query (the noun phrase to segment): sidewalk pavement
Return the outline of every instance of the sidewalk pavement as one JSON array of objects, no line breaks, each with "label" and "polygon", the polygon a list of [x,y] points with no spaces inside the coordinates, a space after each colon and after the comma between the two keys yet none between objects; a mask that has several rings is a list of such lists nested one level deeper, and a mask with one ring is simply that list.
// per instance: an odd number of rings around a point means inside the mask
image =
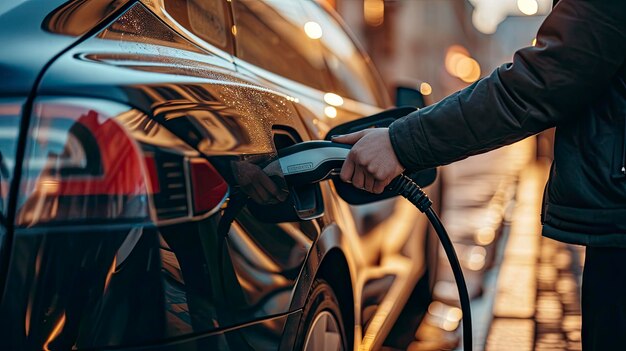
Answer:
[{"label": "sidewalk pavement", "polygon": [[493,319],[487,339],[485,351],[528,350],[581,350],[580,335],[581,316],[580,311],[580,284],[584,259],[584,251],[582,247],[565,244],[540,236],[541,228],[539,222],[542,189],[546,181],[548,169],[547,165],[538,163],[522,172],[517,193],[517,202],[513,215],[508,239],[499,271],[493,311]]},{"label": "sidewalk pavement", "polygon": [[[460,258],[472,296],[474,351],[541,350],[581,350],[580,337],[580,284],[585,253],[582,247],[568,245],[541,237],[540,213],[542,196],[550,165],[544,161],[533,161],[534,143],[520,143],[501,154],[482,159],[468,160],[468,164],[454,170],[451,184],[446,184],[446,192],[452,190],[455,196],[445,198],[444,220]],[[439,271],[435,288],[435,300],[429,309],[426,320],[415,333],[415,341],[408,346],[407,351],[432,351],[441,349],[441,344],[451,348],[457,345],[461,334],[460,317],[454,280],[445,268]],[[445,340],[433,341],[431,335],[438,335]],[[430,334],[428,338],[421,337],[423,333]],[[440,331],[435,334],[433,327]]]}]

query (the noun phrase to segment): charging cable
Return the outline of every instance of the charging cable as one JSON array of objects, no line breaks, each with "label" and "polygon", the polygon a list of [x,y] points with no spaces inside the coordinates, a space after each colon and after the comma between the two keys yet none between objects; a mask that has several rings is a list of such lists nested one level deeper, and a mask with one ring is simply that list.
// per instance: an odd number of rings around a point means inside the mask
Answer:
[{"label": "charging cable", "polygon": [[390,184],[388,188],[405,198],[426,215],[436,232],[447,256],[453,272],[458,291],[462,313],[463,333],[463,340],[464,350],[468,351],[472,351],[472,330],[470,302],[467,287],[461,267],[453,245],[447,232],[441,221],[436,213],[432,208],[432,202],[418,184],[406,175],[402,174],[394,179]]}]

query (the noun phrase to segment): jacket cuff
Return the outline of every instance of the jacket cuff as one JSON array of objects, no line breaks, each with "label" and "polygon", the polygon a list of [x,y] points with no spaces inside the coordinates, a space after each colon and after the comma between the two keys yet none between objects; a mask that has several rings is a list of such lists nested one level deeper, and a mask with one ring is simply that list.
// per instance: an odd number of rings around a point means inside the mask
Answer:
[{"label": "jacket cuff", "polygon": [[422,153],[429,152],[428,145],[419,145],[418,140],[421,139],[419,128],[419,110],[418,110],[393,122],[389,127],[389,134],[392,146],[397,157],[401,164],[408,170],[415,171],[427,168],[429,167],[423,163]]}]

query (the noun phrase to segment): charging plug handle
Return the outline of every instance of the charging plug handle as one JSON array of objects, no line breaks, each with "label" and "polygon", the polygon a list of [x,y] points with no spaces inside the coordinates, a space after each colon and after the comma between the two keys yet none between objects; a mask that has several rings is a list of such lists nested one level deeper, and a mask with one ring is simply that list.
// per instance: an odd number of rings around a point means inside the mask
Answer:
[{"label": "charging plug handle", "polygon": [[[291,146],[280,151],[279,156],[281,170],[287,182],[292,185],[299,185],[316,183],[330,178],[340,172],[341,168],[351,149],[351,145],[342,144],[325,141],[310,141]],[[440,240],[451,266],[457,285],[463,317],[463,338],[464,350],[472,351],[472,334],[470,302],[466,284],[459,261],[446,229],[432,208],[432,202],[417,183],[407,176],[403,174],[393,180],[384,192],[390,192],[403,196],[428,217]]]},{"label": "charging plug handle", "polygon": [[327,179],[334,175],[339,174],[340,170],[351,149],[351,145],[335,143],[327,141],[310,141],[297,144],[284,149],[280,150],[278,154],[280,162],[281,170],[287,182],[292,185],[303,185],[316,183]]}]

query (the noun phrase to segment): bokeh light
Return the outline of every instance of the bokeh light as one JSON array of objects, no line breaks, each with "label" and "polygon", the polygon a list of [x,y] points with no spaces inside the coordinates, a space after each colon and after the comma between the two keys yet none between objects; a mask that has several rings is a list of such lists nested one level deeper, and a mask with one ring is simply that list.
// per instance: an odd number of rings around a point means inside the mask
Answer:
[{"label": "bokeh light", "polygon": [[324,100],[328,105],[335,106],[339,106],[343,105],[344,101],[342,97],[334,93],[329,93],[324,94]]},{"label": "bokeh light", "polygon": [[324,108],[324,112],[327,117],[333,119],[331,118],[335,118],[337,115],[337,109],[332,106],[327,106]]},{"label": "bokeh light", "polygon": [[310,21],[304,24],[304,30],[307,36],[312,39],[320,39],[323,35],[322,29],[320,25],[316,22]]},{"label": "bokeh light", "polygon": [[523,14],[531,16],[537,14],[539,7],[539,5],[536,0],[517,0],[517,4],[518,8]]},{"label": "bokeh light", "polygon": [[467,83],[472,83],[476,81],[480,78],[481,72],[480,66],[476,60],[470,57],[468,51],[460,45],[453,45],[447,51],[444,63],[447,72],[453,76],[458,78]]},{"label": "bokeh light", "polygon": [[363,4],[364,16],[365,21],[368,25],[373,26],[377,26],[381,25],[384,21],[384,17],[385,5],[383,0],[364,0]]}]

